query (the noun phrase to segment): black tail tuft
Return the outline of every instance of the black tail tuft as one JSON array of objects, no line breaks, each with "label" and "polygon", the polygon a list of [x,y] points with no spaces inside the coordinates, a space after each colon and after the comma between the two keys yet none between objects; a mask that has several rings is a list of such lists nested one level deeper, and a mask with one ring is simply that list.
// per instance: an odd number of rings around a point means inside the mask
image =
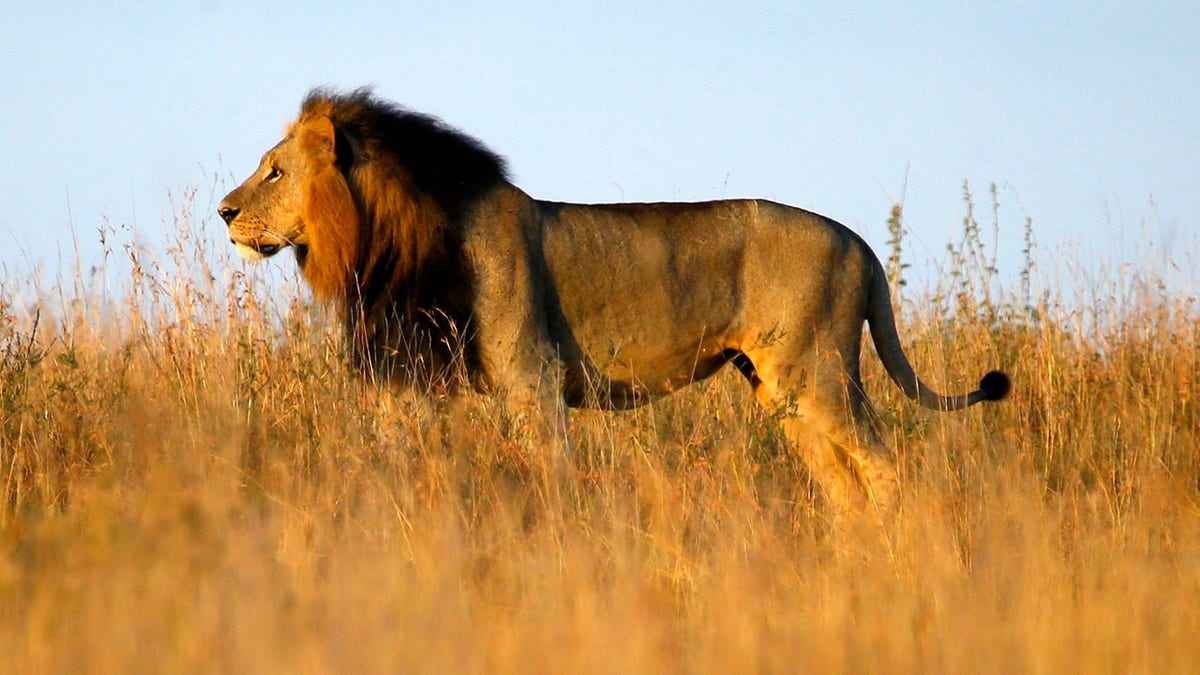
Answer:
[{"label": "black tail tuft", "polygon": [[986,400],[994,401],[1003,400],[1008,394],[1011,387],[1011,383],[1009,378],[1004,372],[998,371],[991,371],[981,379],[979,387],[980,391],[984,394]]}]

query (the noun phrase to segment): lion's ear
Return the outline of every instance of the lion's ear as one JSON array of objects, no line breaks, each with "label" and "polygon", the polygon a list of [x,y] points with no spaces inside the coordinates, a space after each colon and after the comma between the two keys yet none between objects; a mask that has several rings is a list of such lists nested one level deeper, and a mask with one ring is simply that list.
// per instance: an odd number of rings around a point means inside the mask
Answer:
[{"label": "lion's ear", "polygon": [[352,138],[334,125],[328,116],[319,116],[305,121],[303,128],[303,143],[306,150],[323,165],[336,165],[343,173],[347,172],[353,163],[357,148]]},{"label": "lion's ear", "polygon": [[330,118],[326,116],[317,116],[304,121],[301,131],[300,138],[303,147],[311,157],[323,165],[331,165],[337,162],[337,131]]}]

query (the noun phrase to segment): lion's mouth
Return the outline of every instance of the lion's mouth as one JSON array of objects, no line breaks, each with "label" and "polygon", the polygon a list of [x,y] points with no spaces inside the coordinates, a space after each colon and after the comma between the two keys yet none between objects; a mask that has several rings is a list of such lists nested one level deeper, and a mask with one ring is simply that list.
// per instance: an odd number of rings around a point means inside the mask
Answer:
[{"label": "lion's mouth", "polygon": [[279,252],[284,246],[277,244],[267,244],[260,243],[253,246],[259,253],[265,257],[269,257]]},{"label": "lion's mouth", "polygon": [[230,242],[235,245],[237,252],[244,258],[250,260],[255,260],[268,258],[274,255],[284,248],[284,245],[275,243],[257,242],[247,243],[238,241],[231,238]]}]

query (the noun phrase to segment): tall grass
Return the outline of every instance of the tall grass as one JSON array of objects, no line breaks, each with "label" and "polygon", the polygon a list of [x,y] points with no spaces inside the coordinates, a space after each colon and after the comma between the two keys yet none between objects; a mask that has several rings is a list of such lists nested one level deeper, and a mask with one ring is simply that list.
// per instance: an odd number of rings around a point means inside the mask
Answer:
[{"label": "tall grass", "polygon": [[[995,364],[1008,368],[1016,385],[1011,401],[955,414],[925,412],[903,399],[867,350],[867,387],[890,427],[903,469],[903,510],[888,531],[833,526],[801,463],[734,374],[725,374],[651,407],[624,414],[576,413],[571,422],[576,481],[547,490],[545,458],[510,436],[493,402],[480,396],[449,407],[379,390],[348,371],[333,320],[309,306],[295,277],[267,280],[224,253],[222,231],[194,213],[194,194],[178,203],[167,249],[155,254],[106,230],[108,254],[130,272],[104,292],[79,273],[32,305],[28,278],[0,282],[0,671],[456,672],[867,671],[945,672],[1200,671],[1200,382],[1200,323],[1195,295],[1172,293],[1147,269],[1135,280],[1101,280],[1085,299],[1056,290],[1028,263],[1015,292],[999,276],[968,191],[964,238],[950,246],[945,274],[928,290],[906,285],[900,309],[909,355],[932,384],[960,390]],[[898,208],[890,228],[897,254],[904,234]]]}]

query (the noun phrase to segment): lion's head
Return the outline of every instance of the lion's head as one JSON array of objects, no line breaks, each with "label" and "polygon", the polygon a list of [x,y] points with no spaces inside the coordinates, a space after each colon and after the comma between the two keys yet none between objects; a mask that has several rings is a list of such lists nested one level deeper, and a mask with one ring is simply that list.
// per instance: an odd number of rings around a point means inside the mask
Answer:
[{"label": "lion's head", "polygon": [[355,200],[344,172],[353,156],[347,137],[337,132],[326,105],[324,111],[306,107],[306,113],[288,128],[285,138],[265,154],[254,174],[223,200],[218,212],[228,225],[230,240],[247,260],[270,257],[287,246],[292,246],[307,279],[318,296],[335,298],[343,294],[354,263],[360,254],[362,228]]}]

